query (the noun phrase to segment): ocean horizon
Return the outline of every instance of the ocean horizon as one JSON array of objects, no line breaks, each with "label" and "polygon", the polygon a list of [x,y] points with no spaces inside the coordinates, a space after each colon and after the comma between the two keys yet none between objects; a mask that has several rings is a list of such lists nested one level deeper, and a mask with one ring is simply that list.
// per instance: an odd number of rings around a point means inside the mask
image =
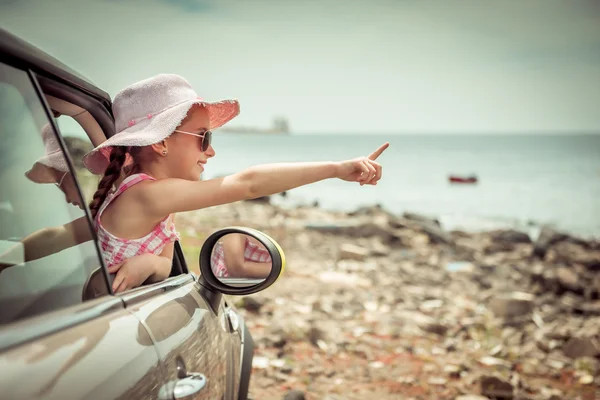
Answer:
[{"label": "ocean horizon", "polygon": [[[352,134],[292,134],[220,133],[216,131],[212,141],[217,155],[207,163],[205,178],[234,173],[252,165],[277,162],[342,160],[367,155],[386,141],[391,146],[378,160],[384,167],[383,178],[377,186],[361,186],[338,180],[328,180],[289,191],[285,199],[275,195],[274,201],[283,206],[318,203],[324,209],[350,211],[363,206],[380,205],[393,213],[416,212],[439,218],[445,228],[472,231],[511,227],[535,231],[541,225],[549,225],[561,230],[584,237],[600,237],[600,135],[586,133],[550,134],[391,134],[364,135]],[[450,175],[477,176],[477,184],[452,184],[447,180]]]}]

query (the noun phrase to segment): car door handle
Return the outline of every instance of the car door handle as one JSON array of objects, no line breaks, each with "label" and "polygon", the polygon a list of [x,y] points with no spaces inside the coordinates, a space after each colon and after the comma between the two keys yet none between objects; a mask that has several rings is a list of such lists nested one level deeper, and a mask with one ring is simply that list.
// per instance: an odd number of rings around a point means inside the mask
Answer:
[{"label": "car door handle", "polygon": [[192,399],[205,388],[207,381],[205,375],[198,373],[187,373],[184,378],[179,379],[172,381],[161,387],[158,398],[160,400],[169,400],[173,399],[182,400]]},{"label": "car door handle", "polygon": [[205,388],[207,381],[206,377],[202,374],[198,373],[188,373],[188,375],[184,378],[177,380],[173,391],[174,399],[179,400],[184,400],[191,399]]}]

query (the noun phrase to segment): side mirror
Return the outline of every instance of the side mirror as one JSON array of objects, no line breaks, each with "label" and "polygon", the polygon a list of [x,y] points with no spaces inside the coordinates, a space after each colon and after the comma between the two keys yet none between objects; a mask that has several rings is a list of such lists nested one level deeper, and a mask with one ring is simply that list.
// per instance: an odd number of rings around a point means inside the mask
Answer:
[{"label": "side mirror", "polygon": [[199,283],[203,286],[214,292],[231,295],[246,295],[258,292],[271,286],[281,275],[285,267],[285,256],[283,251],[276,241],[264,233],[254,229],[245,227],[228,227],[215,232],[207,238],[202,247],[199,258],[199,263],[201,275]]}]

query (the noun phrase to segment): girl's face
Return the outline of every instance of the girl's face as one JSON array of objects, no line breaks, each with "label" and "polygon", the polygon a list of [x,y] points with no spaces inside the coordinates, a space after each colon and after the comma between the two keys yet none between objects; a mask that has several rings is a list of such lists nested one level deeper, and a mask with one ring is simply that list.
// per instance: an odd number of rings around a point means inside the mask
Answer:
[{"label": "girl's face", "polygon": [[[200,179],[201,175],[208,160],[216,154],[213,147],[209,146],[205,152],[202,151],[202,144],[203,138],[197,136],[175,132],[169,137],[167,147],[168,153],[165,158],[169,166],[170,176],[195,181]],[[177,129],[178,130],[200,135],[204,135],[210,125],[208,114],[205,108],[201,106],[193,106],[188,115]]]},{"label": "girl's face", "polygon": [[82,209],[83,209],[79,196],[76,185],[73,178],[72,174],[68,172],[62,172],[58,174],[57,179],[56,185],[65,195],[65,200],[70,204],[77,206]]}]

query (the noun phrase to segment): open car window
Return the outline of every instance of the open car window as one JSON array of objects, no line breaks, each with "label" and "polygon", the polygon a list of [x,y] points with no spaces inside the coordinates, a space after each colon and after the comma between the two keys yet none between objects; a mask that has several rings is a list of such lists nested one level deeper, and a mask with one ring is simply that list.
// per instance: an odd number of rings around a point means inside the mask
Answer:
[{"label": "open car window", "polygon": [[[8,323],[80,303],[88,299],[98,297],[108,293],[95,243],[90,240],[77,246],[73,233],[66,233],[62,226],[86,216],[80,207],[84,201],[79,194],[54,130],[29,76],[26,72],[0,63],[0,285],[0,324]],[[36,254],[58,241],[62,243],[71,243],[70,247],[38,258]],[[89,225],[83,224],[84,230],[88,228],[87,235],[91,237]]]}]

